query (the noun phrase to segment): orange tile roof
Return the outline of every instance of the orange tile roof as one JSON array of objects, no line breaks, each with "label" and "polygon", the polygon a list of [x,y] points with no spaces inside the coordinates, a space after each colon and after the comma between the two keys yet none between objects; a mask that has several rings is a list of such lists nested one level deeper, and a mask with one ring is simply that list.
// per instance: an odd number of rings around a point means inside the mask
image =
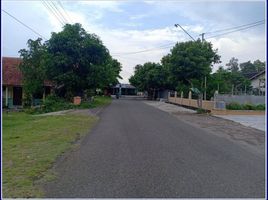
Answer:
[{"label": "orange tile roof", "polygon": [[[2,57],[2,83],[3,85],[22,86],[23,84],[23,77],[22,73],[19,69],[19,65],[22,61],[22,59],[21,58],[9,57]],[[51,81],[49,81],[45,80],[44,83],[45,86],[52,86],[52,85]]]},{"label": "orange tile roof", "polygon": [[22,74],[18,67],[19,65],[22,61],[22,59],[13,57],[2,57],[2,77],[3,85],[9,85],[20,86],[22,85],[22,81],[23,79]]}]

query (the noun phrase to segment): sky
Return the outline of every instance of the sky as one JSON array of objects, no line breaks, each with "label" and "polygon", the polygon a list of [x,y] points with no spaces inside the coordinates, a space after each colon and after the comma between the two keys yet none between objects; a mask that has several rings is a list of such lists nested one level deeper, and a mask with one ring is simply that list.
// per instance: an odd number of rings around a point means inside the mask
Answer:
[{"label": "sky", "polygon": [[[192,39],[178,27],[173,24],[179,24],[195,39],[200,38],[200,33],[205,33],[204,37],[206,41],[211,42],[214,49],[218,49],[218,53],[221,57],[221,65],[225,66],[232,57],[238,58],[239,62],[253,61],[259,59],[262,61],[266,61],[266,42],[265,31],[266,27],[265,12],[265,1],[160,1],[143,1],[139,0],[119,1],[56,1],[44,3],[43,1],[21,1],[2,0],[2,9],[10,14],[35,31],[35,33],[24,26],[1,10],[2,28],[2,36],[1,40],[2,56],[19,57],[19,50],[27,47],[27,40],[40,37],[37,33],[41,35],[45,40],[49,39],[52,32],[57,32],[61,31],[63,26],[59,19],[61,17],[55,17],[48,4],[58,9],[64,17],[65,23],[80,23],[87,32],[97,34],[100,38],[105,46],[109,49],[111,55],[122,64],[121,83],[128,83],[129,76],[133,75],[134,67],[138,64],[142,64],[146,62],[160,62],[161,58],[169,53],[176,42],[184,42]],[[231,32],[231,28],[256,22],[265,19],[265,23],[257,26],[227,34],[218,35],[222,33]],[[214,65],[212,71],[216,71],[219,65]],[[224,32],[216,32],[219,30],[227,30]]]}]

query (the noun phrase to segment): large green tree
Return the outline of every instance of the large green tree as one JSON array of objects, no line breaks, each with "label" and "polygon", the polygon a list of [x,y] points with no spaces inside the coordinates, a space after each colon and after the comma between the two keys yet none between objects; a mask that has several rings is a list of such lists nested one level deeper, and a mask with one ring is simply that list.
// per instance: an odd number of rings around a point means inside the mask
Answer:
[{"label": "large green tree", "polygon": [[142,65],[138,65],[135,67],[135,71],[133,76],[131,76],[129,80],[131,84],[135,86],[138,90],[142,91],[146,91],[148,92],[150,97],[152,98],[156,98],[155,93],[160,89],[162,89],[166,87],[167,81],[167,74],[163,66],[158,63],[146,62],[148,63],[146,63]]},{"label": "large green tree", "polygon": [[211,43],[207,42],[202,42],[199,40],[195,41],[191,41],[178,43],[173,47],[168,55],[163,57],[161,61],[163,66],[166,68],[169,74],[169,82],[173,90],[175,88],[182,87],[179,85],[183,85],[189,87],[201,87],[204,83],[204,77],[209,75],[212,69],[212,63],[220,63],[220,57],[217,53],[217,50],[213,50]]},{"label": "large green tree", "polygon": [[235,72],[230,69],[224,69],[221,65],[218,70],[214,73],[209,76],[208,81],[208,87],[207,89],[208,93],[207,93],[209,97],[212,97],[214,93],[217,89],[218,93],[229,94],[233,93],[234,94],[238,92],[246,92],[251,89],[250,85],[250,81],[242,75],[240,71]]},{"label": "large green tree", "polygon": [[41,41],[43,40],[40,38],[36,39],[38,40],[33,40],[29,39],[27,43],[28,47],[28,49],[21,49],[19,52],[22,59],[22,62],[19,67],[23,75],[23,86],[26,97],[27,99],[28,97],[32,104],[33,103],[33,99],[36,95],[40,95],[40,93],[42,94],[44,90],[44,81],[46,77],[45,75],[46,67],[44,60],[45,57],[47,53],[46,47]]},{"label": "large green tree", "polygon": [[266,66],[265,62],[263,62],[258,59],[259,60],[255,60],[253,63],[253,66],[254,64],[257,70],[257,72],[261,72],[261,71],[265,70],[265,64]]},{"label": "large green tree", "polygon": [[85,31],[80,24],[73,24],[75,25],[66,24],[61,32],[53,33],[51,37],[47,42],[48,57],[47,62],[47,77],[54,82],[56,86],[56,90],[60,96],[71,97],[75,95],[83,95],[84,91],[89,89],[94,90],[97,88],[101,89],[107,85],[115,83],[121,69],[121,65],[117,61],[112,59],[107,48],[103,44],[99,37],[94,34],[90,34]]},{"label": "large green tree", "polygon": [[245,76],[247,77],[251,75],[249,74],[256,73],[257,71],[257,67],[250,61],[246,61],[248,62],[240,63],[241,73]]}]

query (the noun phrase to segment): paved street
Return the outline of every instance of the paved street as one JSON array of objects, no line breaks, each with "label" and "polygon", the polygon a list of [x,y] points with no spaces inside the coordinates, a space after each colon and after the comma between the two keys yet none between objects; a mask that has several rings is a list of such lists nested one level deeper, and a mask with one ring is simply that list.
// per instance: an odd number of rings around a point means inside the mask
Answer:
[{"label": "paved street", "polygon": [[78,198],[109,197],[113,198],[122,197],[144,198],[170,197],[176,198],[185,197],[242,197],[264,197],[265,183],[265,165],[264,152],[254,151],[250,148],[243,147],[232,141],[186,123],[168,113],[148,105],[139,100],[121,99],[115,101],[102,111],[99,122],[93,130],[81,143],[81,148],[70,153],[56,164],[56,170],[58,174],[58,179],[45,186],[46,192],[46,197],[61,197]]}]

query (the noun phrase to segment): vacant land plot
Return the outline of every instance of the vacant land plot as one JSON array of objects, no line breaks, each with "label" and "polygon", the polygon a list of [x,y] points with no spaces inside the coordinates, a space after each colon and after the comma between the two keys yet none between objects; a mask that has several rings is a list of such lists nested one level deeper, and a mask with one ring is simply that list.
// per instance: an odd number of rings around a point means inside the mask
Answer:
[{"label": "vacant land plot", "polygon": [[52,178],[54,177],[48,172],[57,157],[67,150],[71,148],[73,144],[87,133],[97,120],[97,117],[75,113],[57,116],[35,116],[19,112],[15,113],[3,113],[3,133],[2,137],[3,151],[3,197],[7,198],[22,197],[41,197],[43,193],[42,189],[35,184],[40,179],[44,180]]}]

